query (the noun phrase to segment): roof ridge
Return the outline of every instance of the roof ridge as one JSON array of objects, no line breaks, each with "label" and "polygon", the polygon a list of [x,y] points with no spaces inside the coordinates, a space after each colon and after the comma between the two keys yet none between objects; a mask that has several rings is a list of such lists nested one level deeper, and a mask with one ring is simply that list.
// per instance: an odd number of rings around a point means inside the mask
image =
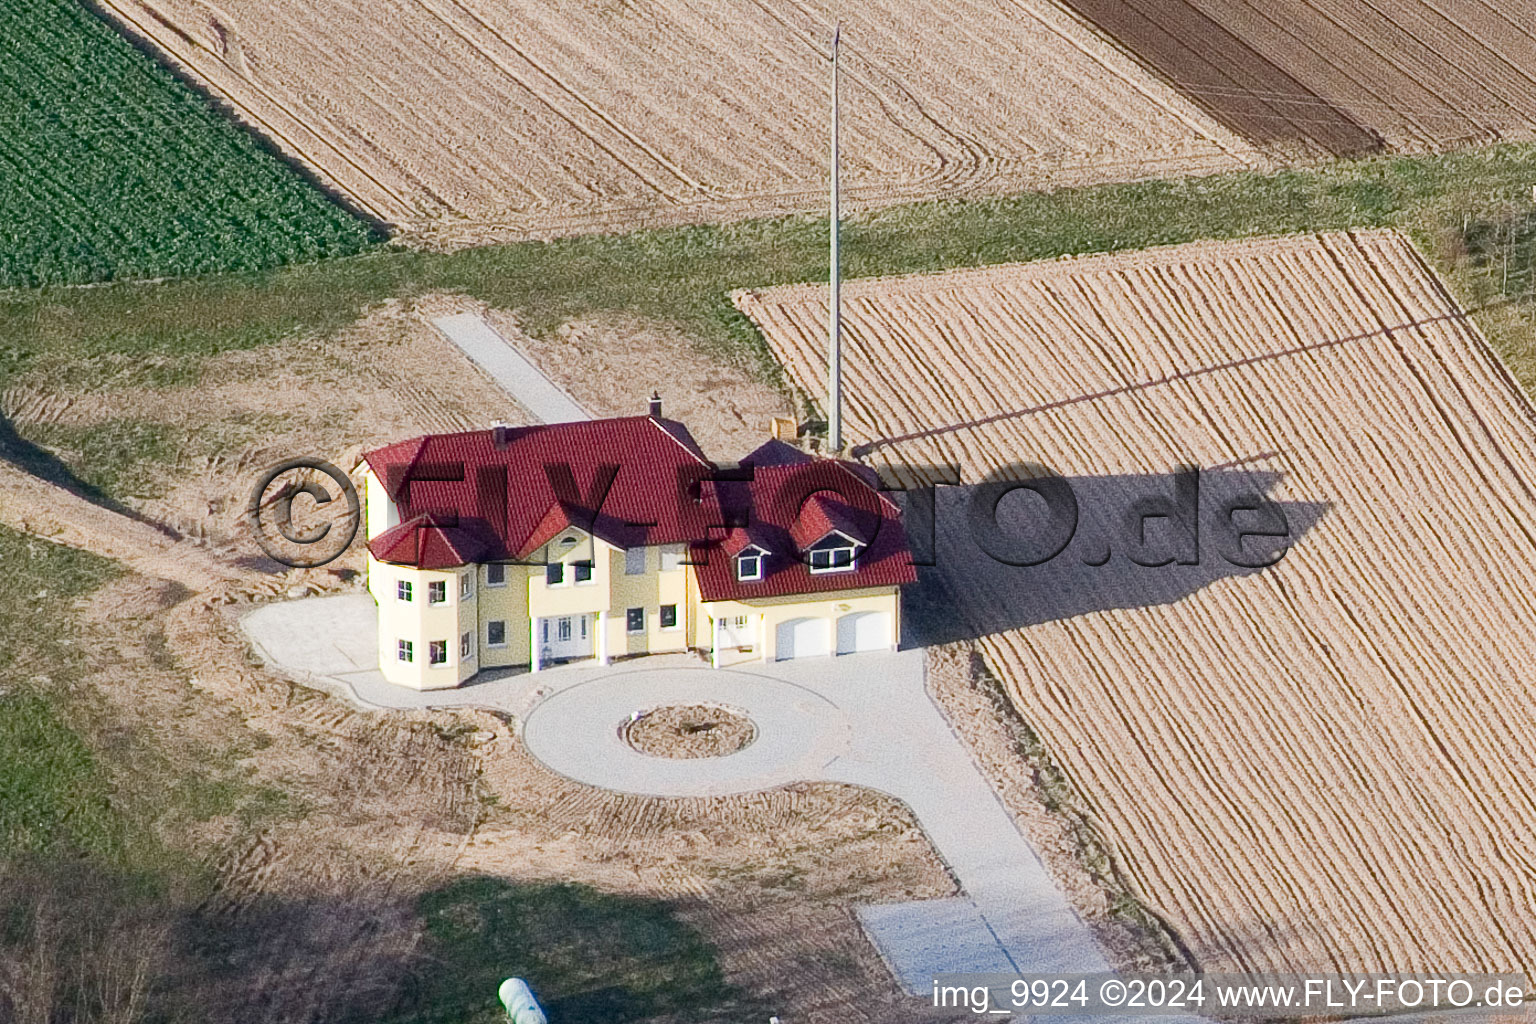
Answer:
[{"label": "roof ridge", "polygon": [[[706,456],[685,425],[679,421],[650,416],[634,417],[647,420],[659,429],[667,436],[703,465],[712,467],[716,464]],[[694,442],[692,447],[685,443],[664,424],[675,424]]]}]

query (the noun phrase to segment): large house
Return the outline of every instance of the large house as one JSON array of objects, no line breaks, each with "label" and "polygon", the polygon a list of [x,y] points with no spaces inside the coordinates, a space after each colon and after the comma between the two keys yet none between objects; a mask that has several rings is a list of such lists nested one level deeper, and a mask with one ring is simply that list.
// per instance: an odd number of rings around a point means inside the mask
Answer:
[{"label": "large house", "polygon": [[708,460],[682,424],[661,417],[660,401],[652,401],[651,415],[418,437],[367,453],[368,586],[379,610],[380,667],[388,681],[425,690],[458,686],[485,668],[527,665],[535,672],[554,662],[693,650],[708,652],[718,666],[722,651],[747,650],[764,661],[895,648],[900,630],[899,587],[916,579],[898,509],[878,488],[873,472],[856,464],[807,454],[779,440],[769,441],[735,466],[720,468]]}]

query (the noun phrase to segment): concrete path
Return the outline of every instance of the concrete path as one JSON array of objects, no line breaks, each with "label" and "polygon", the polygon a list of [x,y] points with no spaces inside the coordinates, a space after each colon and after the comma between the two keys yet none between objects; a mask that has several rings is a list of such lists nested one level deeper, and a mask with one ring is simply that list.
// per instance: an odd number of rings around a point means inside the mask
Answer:
[{"label": "concrete path", "polygon": [[[878,653],[714,670],[693,656],[658,656],[613,667],[563,666],[535,674],[504,674],[455,690],[420,693],[385,683],[373,665],[376,629],[372,598],[360,595],[268,604],[247,615],[241,623],[260,654],[275,667],[363,706],[404,708],[478,706],[517,714],[528,749],[555,770],[579,781],[619,791],[666,796],[709,795],[756,790],[794,781],[839,780],[892,794],[910,808],[965,892],[960,898],[858,908],[859,918],[907,991],[926,996],[936,974],[959,972],[1106,972],[1107,961],[924,688],[923,652]],[[641,755],[622,742],[618,729],[634,712],[699,699],[741,708],[754,719],[759,737],[743,751],[725,758],[675,761]]]},{"label": "concrete path", "polygon": [[544,423],[582,422],[592,418],[480,316],[475,314],[456,314],[431,318],[433,325],[484,370],[517,401]]}]

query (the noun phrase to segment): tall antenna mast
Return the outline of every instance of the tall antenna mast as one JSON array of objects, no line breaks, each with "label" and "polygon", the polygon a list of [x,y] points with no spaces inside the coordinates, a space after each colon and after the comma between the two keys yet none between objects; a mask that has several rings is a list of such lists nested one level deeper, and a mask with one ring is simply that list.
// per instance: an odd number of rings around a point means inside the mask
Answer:
[{"label": "tall antenna mast", "polygon": [[840,169],[839,146],[839,76],[838,63],[840,36],[840,21],[835,26],[831,49],[832,69],[831,183],[830,210],[830,269],[828,439],[831,450],[835,453],[842,452],[840,354],[841,333],[840,302]]}]

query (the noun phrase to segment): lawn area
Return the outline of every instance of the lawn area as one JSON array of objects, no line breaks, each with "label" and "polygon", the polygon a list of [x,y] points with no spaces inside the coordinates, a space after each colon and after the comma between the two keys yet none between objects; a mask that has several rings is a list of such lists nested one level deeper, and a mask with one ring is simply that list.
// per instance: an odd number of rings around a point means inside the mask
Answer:
[{"label": "lawn area", "polygon": [[0,287],[168,276],[253,269],[355,253],[375,243],[375,230],[336,203],[203,98],[138,49],[79,0],[8,0],[0,6],[0,38],[6,42],[0,69],[0,159],[6,186],[0,190]]},{"label": "lawn area", "polygon": [[123,849],[123,823],[111,806],[109,785],[87,746],[40,687],[25,680],[44,676],[52,686],[54,677],[72,673],[74,657],[49,619],[72,599],[96,589],[118,574],[114,563],[90,554],[37,541],[0,527],[0,565],[5,565],[5,613],[0,616],[0,781],[0,857],[65,851],[88,856],[115,857]]},{"label": "lawn area", "polygon": [[[0,1020],[85,1024],[260,1020],[261,1007],[224,1007],[214,1012],[200,1002],[263,964],[286,963],[285,941],[302,953],[333,917],[353,912],[346,893],[321,893],[309,901],[266,898],[233,917],[205,911],[215,887],[219,848],[198,837],[214,818],[240,821],[225,843],[306,813],[278,789],[253,783],[235,763],[251,751],[218,749],[189,737],[125,729],[85,662],[94,634],[77,620],[74,602],[121,577],[116,563],[0,527],[0,773]],[[740,1011],[743,1019],[767,1019],[723,979],[713,948],[666,903],[558,883],[518,883],[472,875],[423,895],[414,907],[427,941],[400,969],[390,972],[388,991],[329,992],[315,1003],[330,1008],[321,1019],[373,1024],[490,1024],[497,1019],[495,989],[510,972],[527,977],[559,1021],[717,1020]]]},{"label": "lawn area", "polygon": [[[105,393],[119,387],[193,387],[204,360],[225,352],[275,346],[285,338],[322,335],[343,327],[376,302],[442,291],[463,293],[519,314],[527,330],[546,333],[572,318],[616,312],[676,325],[718,358],[752,366],[771,381],[779,374],[758,335],[727,301],[728,290],[822,278],[827,272],[825,220],[803,216],[740,223],[500,245],[439,254],[388,247],[353,256],[257,272],[211,275],[157,284],[125,282],[101,288],[0,291],[0,393],[15,383]],[[844,228],[845,273],[851,277],[909,273],[1195,241],[1356,227],[1398,226],[1411,234],[1477,316],[1511,370],[1528,389],[1536,385],[1536,348],[1532,344],[1532,258],[1536,251],[1536,208],[1529,199],[1536,176],[1536,145],[1506,145],[1439,155],[1379,158],[1269,174],[1241,173],[899,207],[849,219]],[[122,433],[127,455],[95,443],[72,457],[77,473],[108,488],[135,462],[174,457],[175,445],[143,426]],[[69,438],[27,438],[44,444]]]},{"label": "lawn area", "polygon": [[662,1018],[675,1021],[767,1018],[725,981],[709,944],[661,901],[611,894],[582,885],[555,883],[512,884],[496,878],[467,876],[423,897],[418,907],[427,932],[426,958],[408,983],[400,1009],[380,1024],[490,1024],[507,1019],[496,998],[497,987],[509,975],[527,979],[553,1021],[601,1021],[617,1024]]}]

